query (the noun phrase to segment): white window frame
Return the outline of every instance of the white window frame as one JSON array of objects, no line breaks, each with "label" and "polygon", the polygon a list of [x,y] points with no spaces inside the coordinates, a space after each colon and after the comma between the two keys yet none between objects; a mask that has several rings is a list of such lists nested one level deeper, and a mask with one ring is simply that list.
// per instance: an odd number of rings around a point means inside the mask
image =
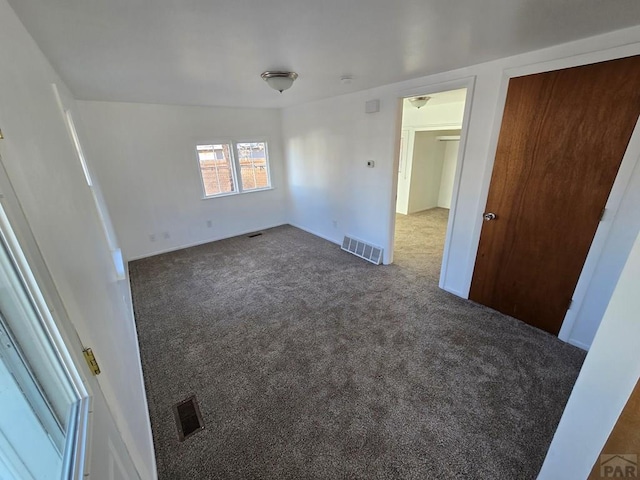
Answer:
[{"label": "white window frame", "polygon": [[75,401],[71,405],[65,434],[62,473],[61,478],[79,480],[84,477],[85,463],[88,451],[87,447],[90,406],[91,401],[90,392],[70,353],[37,281],[26,258],[4,209],[0,205],[0,235],[18,275],[37,315],[37,322],[24,326],[33,330],[35,343],[30,345],[19,345],[23,348],[38,348],[41,344],[49,347],[40,351],[47,352],[51,362],[60,365],[60,375],[66,376],[66,386]]},{"label": "white window frame", "polygon": [[[253,137],[249,139],[228,139],[230,138],[202,141],[196,142],[195,148],[197,169],[200,180],[203,200],[264,191],[273,190],[271,175],[269,152],[269,140],[263,137]],[[235,190],[231,192],[218,193],[211,195],[207,195],[201,168],[197,146],[210,145],[226,145],[230,145],[231,167]],[[242,143],[264,143],[265,147],[266,163],[266,172],[268,184],[266,187],[248,189],[244,189],[242,182],[241,173],[240,158],[237,145]]]}]

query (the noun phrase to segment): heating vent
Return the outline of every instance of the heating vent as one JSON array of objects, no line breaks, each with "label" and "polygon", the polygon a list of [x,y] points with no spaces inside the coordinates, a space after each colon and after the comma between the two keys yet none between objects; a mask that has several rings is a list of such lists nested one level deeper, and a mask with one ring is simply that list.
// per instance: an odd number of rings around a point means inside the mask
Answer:
[{"label": "heating vent", "polygon": [[381,264],[383,249],[356,239],[345,235],[341,248],[346,251],[347,251],[372,263],[377,265]]},{"label": "heating vent", "polygon": [[202,419],[200,411],[195,395],[194,395],[172,406],[177,427],[179,440],[183,441],[190,436],[205,428]]}]

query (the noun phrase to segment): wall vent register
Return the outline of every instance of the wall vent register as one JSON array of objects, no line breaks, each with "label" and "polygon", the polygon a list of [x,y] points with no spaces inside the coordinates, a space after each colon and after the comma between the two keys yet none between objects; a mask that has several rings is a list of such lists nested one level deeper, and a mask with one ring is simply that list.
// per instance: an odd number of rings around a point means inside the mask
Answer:
[{"label": "wall vent register", "polygon": [[341,248],[346,251],[366,260],[374,264],[379,265],[382,261],[383,248],[378,247],[345,235]]}]

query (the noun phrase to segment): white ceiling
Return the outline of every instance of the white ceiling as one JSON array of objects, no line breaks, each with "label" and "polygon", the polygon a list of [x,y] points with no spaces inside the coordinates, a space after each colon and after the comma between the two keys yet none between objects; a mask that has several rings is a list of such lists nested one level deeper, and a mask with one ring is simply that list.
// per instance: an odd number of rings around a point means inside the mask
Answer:
[{"label": "white ceiling", "polygon": [[[640,0],[213,0],[8,0],[27,28],[75,96],[80,99],[196,105],[280,107],[409,79],[565,42],[634,25],[640,23]],[[293,69],[301,75],[292,88],[282,94],[270,89],[260,77],[262,70]],[[352,85],[342,85],[341,75],[353,75]]]}]

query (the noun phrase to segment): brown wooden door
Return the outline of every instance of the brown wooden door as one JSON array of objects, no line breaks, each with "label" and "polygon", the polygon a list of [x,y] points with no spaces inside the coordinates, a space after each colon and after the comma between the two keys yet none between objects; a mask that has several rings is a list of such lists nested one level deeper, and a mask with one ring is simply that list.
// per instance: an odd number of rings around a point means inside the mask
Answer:
[{"label": "brown wooden door", "polygon": [[510,79],[492,177],[485,212],[495,213],[496,218],[483,224],[470,293],[471,299],[554,334],[558,334],[619,167],[640,112],[640,55],[601,63]]}]

